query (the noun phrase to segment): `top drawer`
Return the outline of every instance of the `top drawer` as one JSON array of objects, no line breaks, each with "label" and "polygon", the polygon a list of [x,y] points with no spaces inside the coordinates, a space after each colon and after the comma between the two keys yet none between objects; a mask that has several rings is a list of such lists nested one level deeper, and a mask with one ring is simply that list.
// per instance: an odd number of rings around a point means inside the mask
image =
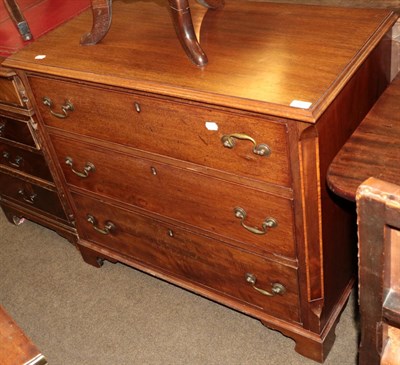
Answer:
[{"label": "top drawer", "polygon": [[146,151],[159,154],[255,179],[282,186],[291,186],[286,128],[285,124],[204,107],[196,106],[129,93],[100,89],[57,80],[51,80],[38,77],[31,77],[30,82],[45,124],[52,127],[129,146]]},{"label": "top drawer", "polygon": [[20,95],[18,87],[17,79],[11,76],[9,77],[0,77],[0,104],[7,104],[20,107],[24,107],[24,104]]}]

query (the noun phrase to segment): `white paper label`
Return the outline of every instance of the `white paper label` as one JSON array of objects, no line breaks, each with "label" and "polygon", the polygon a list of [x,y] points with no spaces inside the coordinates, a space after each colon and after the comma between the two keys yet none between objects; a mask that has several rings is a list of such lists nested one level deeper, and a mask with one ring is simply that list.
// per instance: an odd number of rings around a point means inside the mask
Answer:
[{"label": "white paper label", "polygon": [[41,60],[46,58],[46,55],[38,55],[36,56],[35,57],[36,60]]},{"label": "white paper label", "polygon": [[292,107],[304,109],[309,109],[313,103],[304,101],[297,100],[293,100],[290,105]]},{"label": "white paper label", "polygon": [[205,127],[206,125],[207,130],[212,131],[218,131],[218,124],[214,122],[210,121],[206,121],[208,122],[205,122]]}]

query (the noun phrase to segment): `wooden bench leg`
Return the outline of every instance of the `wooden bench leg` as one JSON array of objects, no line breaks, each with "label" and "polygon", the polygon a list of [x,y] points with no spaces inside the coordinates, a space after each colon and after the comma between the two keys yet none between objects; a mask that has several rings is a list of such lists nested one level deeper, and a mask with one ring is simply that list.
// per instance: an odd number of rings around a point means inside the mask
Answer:
[{"label": "wooden bench leg", "polygon": [[92,28],[90,32],[83,35],[81,39],[81,45],[93,45],[97,43],[103,39],[107,33],[110,27],[112,18],[112,0],[92,0],[92,4],[93,22]]}]

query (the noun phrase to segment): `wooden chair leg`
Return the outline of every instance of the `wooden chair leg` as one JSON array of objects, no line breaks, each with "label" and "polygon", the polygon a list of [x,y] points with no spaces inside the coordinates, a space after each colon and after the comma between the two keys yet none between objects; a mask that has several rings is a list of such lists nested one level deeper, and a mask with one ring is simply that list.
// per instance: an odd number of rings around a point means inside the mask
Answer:
[{"label": "wooden chair leg", "polygon": [[93,19],[92,28],[90,32],[83,35],[81,39],[81,45],[92,45],[96,44],[104,38],[108,31],[110,27],[112,18],[112,0],[91,0],[92,6]]},{"label": "wooden chair leg", "polygon": [[188,0],[169,0],[169,7],[172,20],[177,36],[184,50],[191,61],[196,65],[201,67],[206,65],[208,62],[207,56],[201,47],[195,33],[191,16]]},{"label": "wooden chair leg", "polygon": [[28,41],[32,39],[32,35],[29,26],[18,5],[15,0],[4,0],[5,7],[7,10],[9,14],[12,21],[13,21],[17,28],[20,34],[24,41]]},{"label": "wooden chair leg", "polygon": [[[177,36],[184,50],[191,61],[196,65],[201,67],[206,65],[208,62],[207,56],[201,47],[195,33],[191,16],[189,3],[188,0],[168,0],[171,17]],[[81,41],[81,45],[93,45],[102,40],[107,33],[110,27],[112,18],[112,0],[92,0],[93,23],[91,31],[82,36]],[[224,0],[198,0],[199,3],[206,7],[214,9],[224,6]]]},{"label": "wooden chair leg", "polygon": [[[169,6],[173,24],[178,38],[184,50],[191,61],[196,65],[200,67],[205,66],[208,62],[207,56],[201,47],[194,30],[189,4],[188,0],[169,0]],[[224,0],[196,0],[202,5],[208,8],[215,9],[224,6]]]},{"label": "wooden chair leg", "polygon": [[208,8],[215,9],[220,8],[224,6],[224,0],[197,0],[198,3]]}]

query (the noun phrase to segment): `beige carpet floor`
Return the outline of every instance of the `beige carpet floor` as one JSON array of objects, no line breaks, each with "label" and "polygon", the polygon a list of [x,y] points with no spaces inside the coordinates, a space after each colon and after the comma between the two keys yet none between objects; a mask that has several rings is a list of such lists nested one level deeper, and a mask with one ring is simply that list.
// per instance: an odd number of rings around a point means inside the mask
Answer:
[{"label": "beige carpet floor", "polygon": [[[314,361],[303,358],[294,351],[294,342],[278,332],[267,329],[259,321],[182,289],[120,264],[105,263],[102,268],[97,269],[85,263],[72,245],[55,233],[31,222],[26,222],[20,226],[10,225],[0,210],[0,302],[47,357],[51,365],[247,365],[315,365]],[[358,329],[355,318],[356,308],[355,301],[352,296],[336,330],[337,338],[334,346],[326,361],[325,365],[356,365]]]}]

